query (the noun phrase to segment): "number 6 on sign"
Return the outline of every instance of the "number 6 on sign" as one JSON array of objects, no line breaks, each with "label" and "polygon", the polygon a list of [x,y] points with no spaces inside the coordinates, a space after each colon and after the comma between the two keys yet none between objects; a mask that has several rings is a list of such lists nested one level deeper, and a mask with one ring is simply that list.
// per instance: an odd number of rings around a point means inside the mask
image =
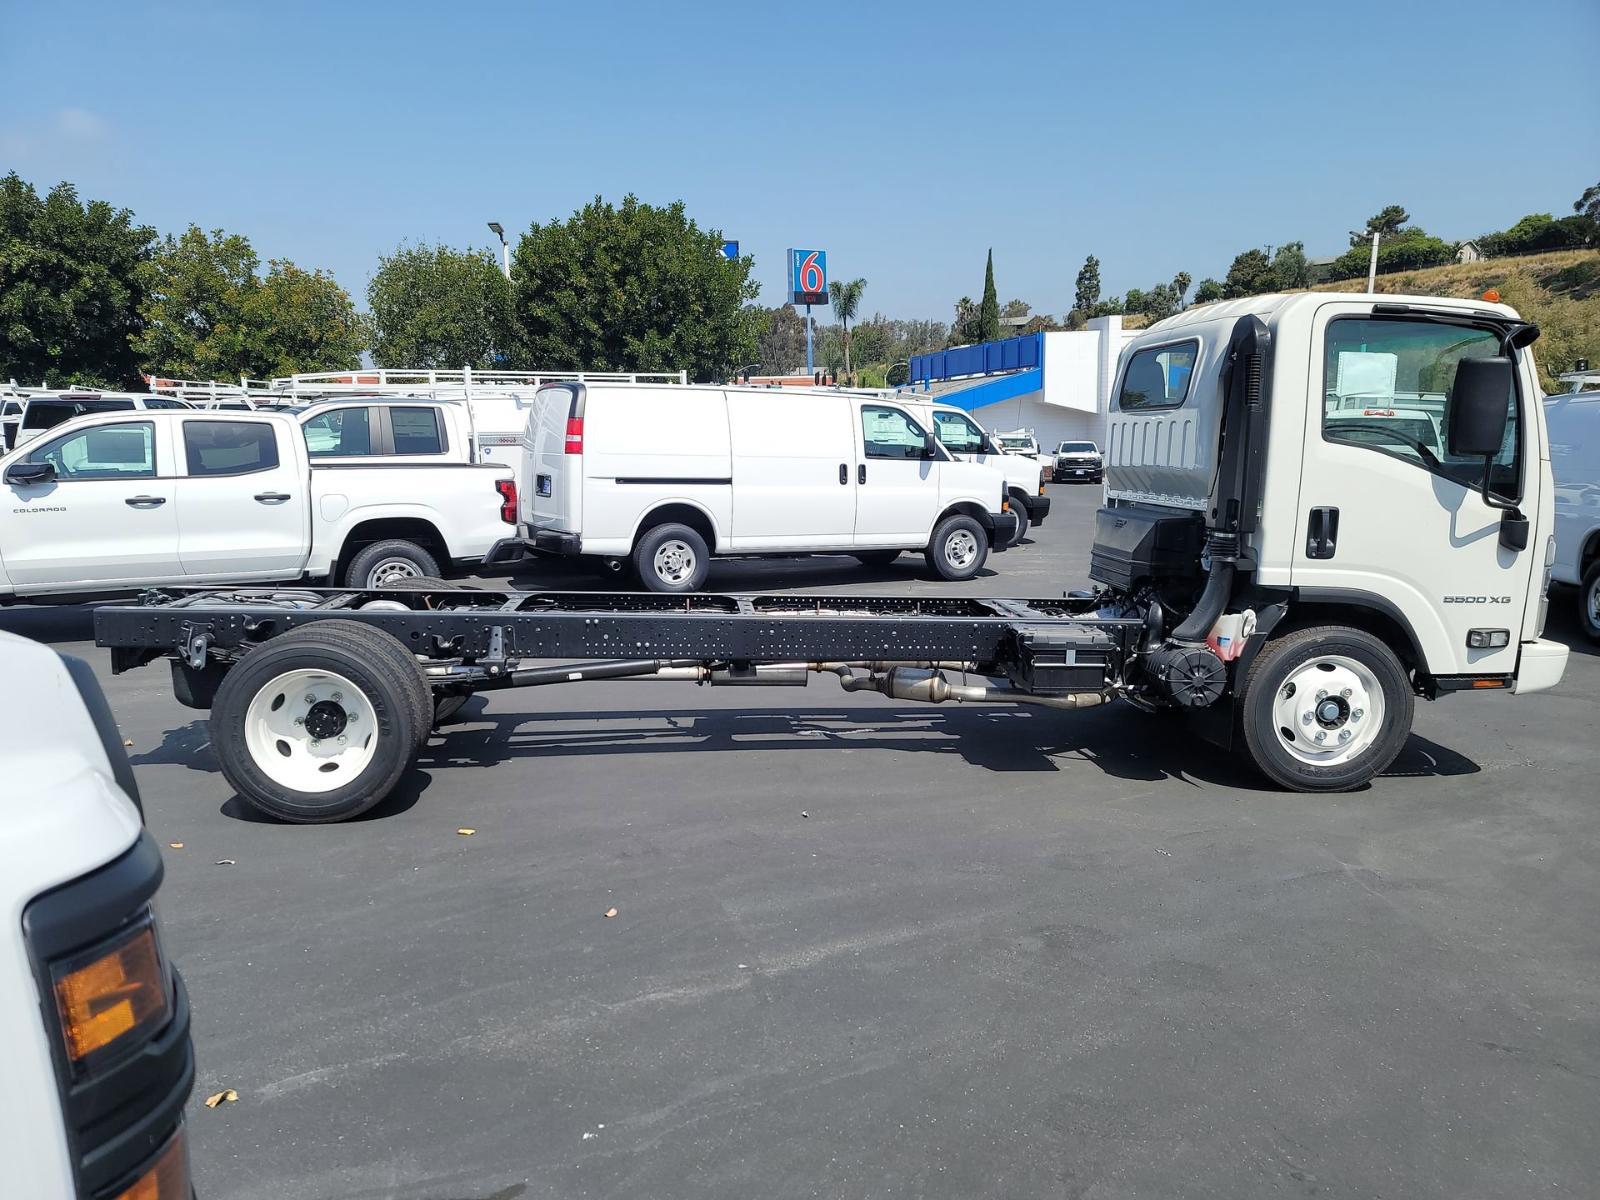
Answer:
[{"label": "number 6 on sign", "polygon": [[791,304],[801,305],[824,304],[828,301],[826,261],[826,252],[821,250],[789,249]]}]

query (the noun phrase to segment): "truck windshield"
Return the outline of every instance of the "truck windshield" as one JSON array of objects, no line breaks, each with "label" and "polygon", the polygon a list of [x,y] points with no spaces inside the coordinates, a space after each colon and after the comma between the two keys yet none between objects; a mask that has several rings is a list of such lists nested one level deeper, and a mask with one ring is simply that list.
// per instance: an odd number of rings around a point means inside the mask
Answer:
[{"label": "truck windshield", "polygon": [[1062,442],[1058,449],[1058,453],[1098,453],[1097,448],[1093,442]]},{"label": "truck windshield", "polygon": [[1001,447],[1008,450],[1032,451],[1032,439],[1012,437],[1002,437],[998,439]]}]

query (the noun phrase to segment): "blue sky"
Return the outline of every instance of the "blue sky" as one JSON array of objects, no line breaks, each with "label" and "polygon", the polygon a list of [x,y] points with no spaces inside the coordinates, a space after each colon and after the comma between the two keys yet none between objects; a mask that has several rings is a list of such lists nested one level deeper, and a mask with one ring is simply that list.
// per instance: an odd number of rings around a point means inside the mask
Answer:
[{"label": "blue sky", "polygon": [[1504,226],[1529,211],[1563,212],[1600,174],[1600,76],[1582,58],[1600,42],[1600,6],[1595,1],[1233,5],[944,4],[604,3],[75,2],[0,1],[0,164],[44,187],[62,178],[168,232],[192,223],[247,234],[261,255],[329,269],[362,301],[376,259],[403,239],[489,245],[488,219],[519,231],[602,196],[686,201],[693,217],[742,241],[769,305],[781,300],[785,246],[826,247],[833,275],[866,277],[865,309],[948,320],[956,297],[980,294],[985,249],[993,246],[1000,298],[1023,297],[1039,311],[1064,312],[1085,253],[1099,256],[1106,293],[1167,280],[1177,271],[1220,276],[1240,248],[1301,238],[1313,256],[1343,249],[1346,231],[1388,202],[1402,202],[1429,231],[1456,238]]}]

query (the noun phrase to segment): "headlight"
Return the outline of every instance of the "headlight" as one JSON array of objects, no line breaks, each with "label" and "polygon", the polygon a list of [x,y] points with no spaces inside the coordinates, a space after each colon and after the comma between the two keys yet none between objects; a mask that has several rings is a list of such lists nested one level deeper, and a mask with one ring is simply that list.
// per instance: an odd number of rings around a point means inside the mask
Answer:
[{"label": "headlight", "polygon": [[161,1029],[171,1016],[171,1006],[151,919],[147,916],[140,923],[98,947],[52,969],[55,1000],[67,1056],[76,1075],[92,1064],[114,1056],[133,1034]]}]

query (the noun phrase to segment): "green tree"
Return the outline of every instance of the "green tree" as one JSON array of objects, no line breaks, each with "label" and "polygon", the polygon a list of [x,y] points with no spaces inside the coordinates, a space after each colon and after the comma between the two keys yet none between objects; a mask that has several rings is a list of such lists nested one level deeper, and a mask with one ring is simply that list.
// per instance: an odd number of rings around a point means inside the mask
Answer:
[{"label": "green tree", "polygon": [[1222,283],[1209,277],[1200,282],[1195,291],[1194,304],[1201,304],[1210,303],[1224,298],[1224,287]]},{"label": "green tree", "polygon": [[1586,217],[1600,224],[1600,182],[1587,188],[1574,203],[1573,210],[1577,215]]},{"label": "green tree", "polygon": [[364,330],[348,294],[324,272],[307,272],[284,259],[271,261],[265,280],[257,276],[259,260],[246,237],[190,226],[181,237],[166,236],[146,270],[146,298],[142,311],[145,327],[134,343],[141,360],[155,373],[186,378],[223,379],[356,367],[365,342]]},{"label": "green tree", "polygon": [[1369,243],[1374,232],[1378,233],[1385,238],[1395,235],[1412,218],[1402,205],[1388,205],[1370,218],[1364,229],[1350,231],[1350,246],[1355,247]]},{"label": "green tree", "polygon": [[1174,277],[1172,285],[1177,295],[1178,309],[1183,308],[1186,304],[1187,294],[1193,280],[1190,274],[1184,271],[1180,271]]},{"label": "green tree", "polygon": [[1271,262],[1263,250],[1252,248],[1237,255],[1231,264],[1223,285],[1223,295],[1227,298],[1236,298],[1266,293],[1273,290],[1275,283]]},{"label": "green tree", "polygon": [[979,341],[988,341],[997,339],[1000,333],[998,297],[994,280],[992,253],[990,248],[987,259],[984,290],[979,312]]},{"label": "green tree", "polygon": [[743,305],[757,295],[758,285],[749,278],[752,258],[724,259],[721,232],[701,229],[686,213],[682,201],[658,208],[629,195],[617,206],[598,197],[565,220],[533,225],[520,239],[513,256],[514,307],[521,332],[520,361],[531,367],[601,370],[685,370],[698,381],[726,378],[735,368],[753,359],[757,328]]},{"label": "green tree", "polygon": [[1306,289],[1312,284],[1312,269],[1305,254],[1303,242],[1296,241],[1287,243],[1277,249],[1272,260],[1273,288],[1281,291]]},{"label": "green tree", "polygon": [[[1454,260],[1456,252],[1454,245],[1426,234],[1420,229],[1400,230],[1396,237],[1379,242],[1378,273],[1384,274],[1446,264]],[[1368,270],[1370,258],[1370,245],[1359,245],[1347,251],[1328,266],[1325,277],[1330,280],[1364,278]]]},{"label": "green tree", "polygon": [[1526,254],[1551,250],[1579,248],[1595,243],[1600,227],[1593,219],[1581,214],[1556,220],[1551,213],[1526,215],[1509,229],[1481,236],[1476,240],[1481,252],[1492,257]]},{"label": "green tree", "polygon": [[1031,311],[1031,304],[1019,299],[1008,300],[1002,307],[1000,313],[1001,318],[1019,319],[1028,317]]},{"label": "green tree", "polygon": [[866,282],[862,277],[847,281],[836,280],[830,283],[829,294],[830,304],[842,327],[844,366],[846,377],[851,375],[850,321],[855,317]]},{"label": "green tree", "polygon": [[1133,314],[1143,314],[1146,310],[1146,297],[1144,291],[1138,288],[1129,288],[1122,305],[1122,311]]},{"label": "green tree", "polygon": [[150,256],[154,230],[134,223],[133,214],[102,201],[80,202],[73,185],[61,182],[42,198],[13,171],[0,179],[0,378],[35,384],[45,381],[131,387],[139,384],[138,360],[131,343],[141,329],[139,310],[144,297],[144,265]]},{"label": "green tree", "polygon": [[889,387],[902,387],[909,381],[909,363],[905,361],[900,361],[890,365],[885,375],[885,385]]},{"label": "green tree", "polygon": [[893,361],[895,342],[890,320],[879,312],[869,319],[858,321],[850,334],[851,355],[854,362],[863,365],[887,364]]},{"label": "green tree", "polygon": [[982,341],[981,324],[979,306],[970,297],[964,296],[956,302],[954,320],[949,333],[948,344],[953,346],[973,344]]},{"label": "green tree", "polygon": [[756,308],[758,324],[753,361],[760,362],[762,374],[781,374],[796,373],[804,368],[806,360],[806,320],[811,320],[813,327],[813,338],[817,337],[815,318],[802,317],[792,305],[780,305],[770,309]]},{"label": "green tree", "polygon": [[1093,313],[1100,299],[1101,285],[1099,269],[1099,260],[1091,254],[1086,259],[1076,278],[1074,310],[1086,317]]},{"label": "green tree", "polygon": [[459,250],[443,245],[400,245],[392,255],[382,256],[366,293],[372,328],[372,357],[379,367],[449,368],[494,366],[498,355],[511,356],[516,340],[511,286],[493,253],[482,250]]}]

